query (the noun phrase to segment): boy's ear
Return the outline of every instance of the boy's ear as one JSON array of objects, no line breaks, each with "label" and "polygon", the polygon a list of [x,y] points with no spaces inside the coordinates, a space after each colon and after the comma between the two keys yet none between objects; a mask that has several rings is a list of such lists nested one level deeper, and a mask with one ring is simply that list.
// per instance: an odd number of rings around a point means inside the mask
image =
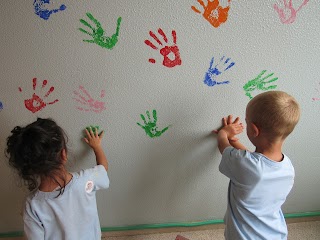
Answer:
[{"label": "boy's ear", "polygon": [[252,126],[254,137],[258,137],[260,133],[260,131],[258,127],[253,123],[252,124],[251,122]]},{"label": "boy's ear", "polygon": [[65,163],[67,162],[67,154],[66,149],[62,149],[61,152],[61,158],[64,164]]}]

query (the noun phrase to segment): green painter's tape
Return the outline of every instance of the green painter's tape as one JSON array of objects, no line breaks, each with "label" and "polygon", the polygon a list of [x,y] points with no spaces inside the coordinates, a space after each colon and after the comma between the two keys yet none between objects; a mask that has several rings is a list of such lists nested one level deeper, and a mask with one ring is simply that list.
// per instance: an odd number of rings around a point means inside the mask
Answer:
[{"label": "green painter's tape", "polygon": [[[107,227],[101,228],[102,232],[120,231],[137,230],[155,229],[164,228],[190,227],[196,227],[200,226],[218,224],[222,224],[224,220],[218,219],[216,220],[212,220],[195,222],[177,223],[152,224],[146,224],[129,226],[119,227]],[[294,218],[311,217],[320,217],[320,211],[315,212],[295,213],[285,214],[285,218],[290,219]],[[23,236],[23,232],[11,232],[7,233],[0,233],[0,238],[20,237]]]},{"label": "green painter's tape", "polygon": [[[207,225],[222,224],[223,224],[223,220],[221,219],[217,219],[215,220],[211,220],[195,222],[175,223],[152,224],[135,225],[131,226],[119,227],[111,227],[101,228],[102,232],[118,231],[139,230],[152,229],[167,228],[188,227],[195,227]],[[319,216],[320,218],[320,211],[318,212],[313,212],[297,213],[285,214],[285,218],[289,219],[292,218],[312,217],[316,217]]]}]

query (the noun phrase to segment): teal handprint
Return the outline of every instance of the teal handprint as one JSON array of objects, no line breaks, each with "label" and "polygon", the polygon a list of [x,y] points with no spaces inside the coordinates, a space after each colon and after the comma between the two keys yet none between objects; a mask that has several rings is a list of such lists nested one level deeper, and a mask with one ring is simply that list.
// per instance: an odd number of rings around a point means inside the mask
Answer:
[{"label": "teal handprint", "polygon": [[94,43],[104,48],[111,49],[115,46],[118,41],[118,37],[120,28],[120,24],[122,19],[121,17],[118,18],[117,23],[116,33],[114,34],[110,37],[104,35],[104,31],[100,23],[97,19],[94,18],[92,14],[88,12],[86,14],[91,21],[96,25],[96,29],[92,26],[86,21],[80,18],[80,22],[92,30],[92,33],[89,32],[81,28],[79,28],[80,31],[89,35],[94,39],[90,40],[83,40],[84,42],[93,43]]},{"label": "teal handprint", "polygon": [[262,78],[262,76],[266,71],[267,70],[263,70],[257,77],[247,82],[243,87],[246,96],[247,96],[251,99],[253,98],[251,94],[253,90],[261,90],[265,91],[267,90],[274,89],[278,86],[277,85],[273,85],[265,86],[267,84],[275,81],[278,80],[278,77],[273,78],[267,81],[264,80],[266,80],[275,74],[273,73],[269,74],[266,76]]},{"label": "teal handprint", "polygon": [[140,127],[144,129],[147,135],[152,138],[156,137],[160,137],[164,132],[168,130],[169,126],[160,131],[158,131],[158,127],[156,126],[157,122],[157,114],[156,110],[153,110],[153,118],[154,120],[152,122],[149,111],[146,111],[146,114],[148,119],[146,120],[145,116],[142,114],[140,114],[141,118],[144,122],[145,125],[144,126],[139,123],[137,123]]}]

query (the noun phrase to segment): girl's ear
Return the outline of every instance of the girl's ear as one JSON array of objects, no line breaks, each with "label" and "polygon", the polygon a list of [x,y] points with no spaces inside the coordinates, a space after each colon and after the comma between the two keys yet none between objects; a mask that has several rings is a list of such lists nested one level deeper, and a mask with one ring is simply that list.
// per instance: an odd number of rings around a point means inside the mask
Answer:
[{"label": "girl's ear", "polygon": [[64,164],[65,163],[67,162],[67,153],[66,149],[62,149],[61,152],[61,158]]},{"label": "girl's ear", "polygon": [[254,137],[258,137],[260,133],[260,131],[258,127],[253,123],[251,123],[253,131],[253,133]]}]

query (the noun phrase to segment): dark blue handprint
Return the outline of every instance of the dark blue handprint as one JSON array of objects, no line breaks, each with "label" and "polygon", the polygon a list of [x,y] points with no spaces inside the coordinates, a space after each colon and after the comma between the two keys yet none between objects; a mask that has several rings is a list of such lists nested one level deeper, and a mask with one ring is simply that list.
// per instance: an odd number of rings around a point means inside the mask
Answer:
[{"label": "dark blue handprint", "polygon": [[229,69],[235,65],[235,63],[231,61],[230,62],[230,58],[225,59],[225,56],[223,56],[220,60],[220,62],[214,66],[213,65],[214,61],[214,57],[211,59],[210,66],[208,70],[205,75],[204,82],[207,85],[211,87],[217,85],[223,84],[227,84],[230,82],[228,81],[224,81],[220,82],[216,80],[219,75],[223,72]]},{"label": "dark blue handprint", "polygon": [[0,102],[0,111],[3,110],[3,105],[1,101]]},{"label": "dark blue handprint", "polygon": [[49,10],[48,8],[50,5],[50,0],[35,0],[33,5],[34,5],[35,14],[39,16],[41,18],[45,20],[48,20],[51,14],[61,11],[65,10],[66,8],[66,6],[65,5],[61,5],[58,9],[53,9]]}]

